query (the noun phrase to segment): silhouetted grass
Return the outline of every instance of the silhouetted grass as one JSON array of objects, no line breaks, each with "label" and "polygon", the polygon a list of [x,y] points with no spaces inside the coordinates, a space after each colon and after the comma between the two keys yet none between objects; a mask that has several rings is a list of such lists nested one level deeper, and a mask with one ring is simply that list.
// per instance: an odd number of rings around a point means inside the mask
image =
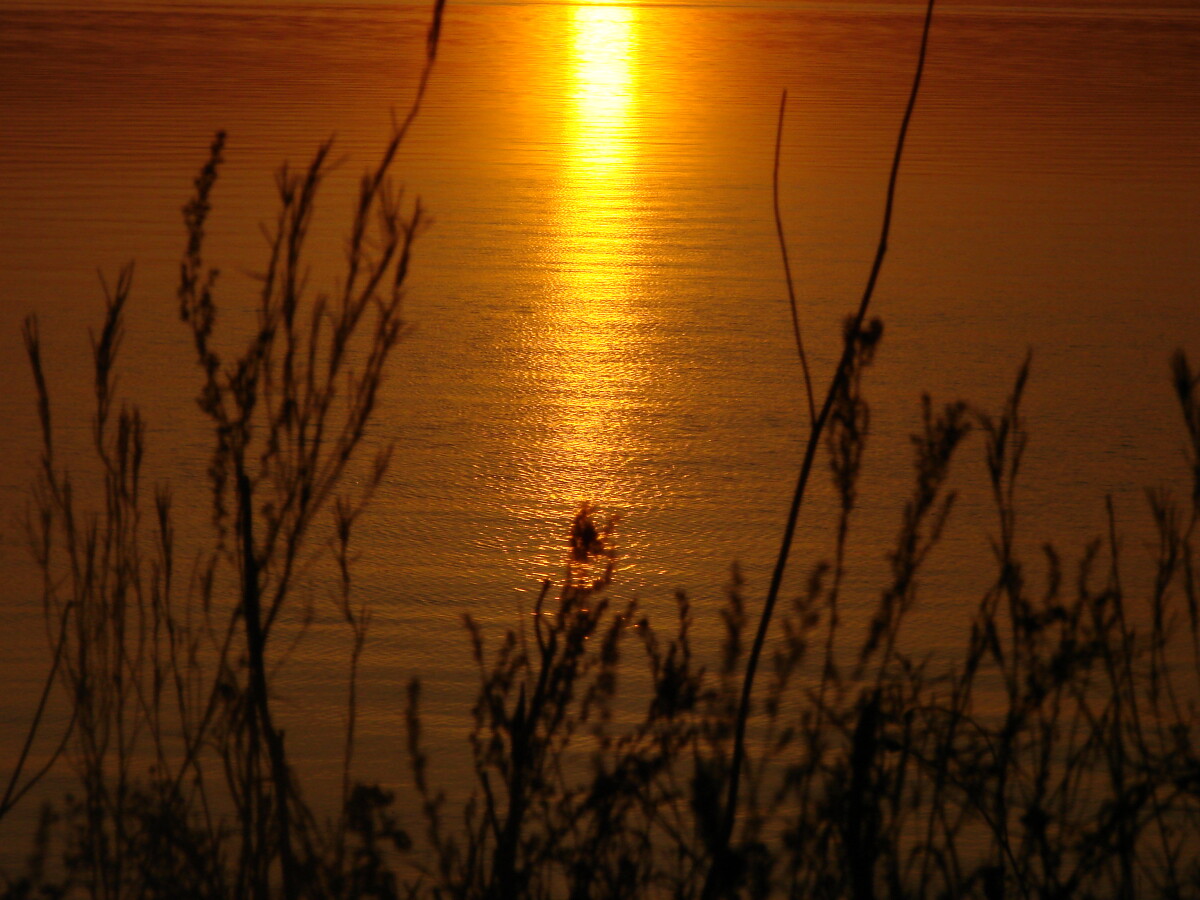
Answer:
[{"label": "silhouetted grass", "polygon": [[[698,611],[680,594],[674,622],[650,623],[634,601],[614,607],[606,590],[619,571],[615,525],[586,504],[568,526],[561,582],[545,584],[531,616],[492,636],[468,617],[464,655],[478,670],[476,702],[463,730],[472,758],[468,773],[438,772],[422,736],[419,680],[409,687],[405,733],[412,793],[404,801],[353,776],[358,665],[371,612],[353,592],[353,528],[387,471],[388,451],[371,461],[362,488],[346,493],[389,361],[404,331],[400,300],[423,211],[388,188],[396,151],[418,109],[435,57],[442,4],[437,2],[418,97],[361,186],[342,291],[328,299],[303,292],[305,240],[327,164],[329,144],[299,173],[284,169],[255,330],[232,359],[219,355],[217,277],[204,258],[204,229],[225,143],[218,134],[187,206],[179,302],[199,365],[199,404],[211,426],[212,545],[181,575],[170,491],[142,483],[145,423],[114,387],[132,268],[108,288],[104,320],[93,341],[92,455],[99,464],[98,507],[87,507],[57,449],[37,322],[25,326],[43,439],[28,534],[40,570],[52,657],[41,701],[0,803],[0,818],[29,797],[50,767],[66,759],[77,781],[71,796],[45,807],[25,871],[4,881],[3,897],[551,898],[1200,897],[1199,612],[1195,539],[1200,518],[1200,378],[1181,350],[1171,362],[1171,382],[1183,417],[1193,481],[1182,495],[1161,487],[1146,493],[1159,544],[1149,583],[1127,587],[1111,502],[1108,531],[1070,564],[1049,544],[1037,564],[1020,556],[1016,491],[1028,436],[1020,408],[1031,360],[1020,365],[1010,396],[999,412],[923,398],[921,430],[912,436],[913,476],[871,618],[844,623],[848,544],[870,428],[866,386],[883,327],[865,315],[884,255],[905,126],[895,152],[881,240],[863,300],[845,326],[843,355],[819,409],[808,385],[811,433],[771,589],[761,611],[752,608],[735,567],[722,608]],[[292,763],[271,699],[282,617],[294,602],[297,565],[314,546],[326,546],[336,574],[337,609],[351,639],[340,799],[334,810],[317,807]],[[955,654],[913,655],[902,638],[927,559],[951,523],[950,472],[964,452],[982,452],[995,514],[992,576]],[[829,527],[830,557],[812,566],[799,595],[779,596],[798,510],[820,456],[840,501]],[[71,711],[47,763],[29,773],[29,751],[56,686]],[[720,629],[721,650],[710,659],[694,645],[695,628]],[[808,372],[789,272],[797,347]],[[454,800],[437,786],[447,776],[459,782]]]},{"label": "silhouetted grass", "polygon": [[[418,685],[410,693],[410,753],[428,824],[419,883],[432,897],[699,897],[718,879],[720,896],[885,897],[1171,897],[1200,895],[1200,759],[1197,755],[1197,631],[1194,535],[1200,511],[1160,489],[1148,494],[1162,549],[1152,581],[1131,598],[1121,576],[1118,529],[1087,547],[1068,576],[1054,547],[1045,546],[1046,580],[1035,588],[1017,551],[1014,493],[1027,436],[1019,405],[1029,369],[1025,362],[1004,408],[996,415],[956,402],[937,411],[926,398],[923,430],[914,436],[914,480],[874,616],[850,637],[837,617],[845,529],[835,532],[835,559],[814,566],[805,592],[780,611],[779,631],[749,718],[759,733],[746,754],[747,793],[723,857],[722,799],[728,790],[749,622],[736,571],[721,619],[725,633],[721,658],[701,663],[690,645],[694,612],[684,597],[672,629],[653,628],[632,606],[613,611],[602,596],[607,580],[582,586],[568,578],[531,628],[511,627],[489,653],[477,626],[469,625],[481,682],[472,739],[477,787],[465,805],[452,811],[433,788],[419,730]],[[914,656],[902,650],[899,632],[918,597],[917,575],[947,525],[954,495],[946,492],[947,472],[971,430],[980,433],[997,516],[994,582],[980,599],[958,656]],[[828,445],[832,474],[849,513],[865,431],[850,424],[866,415],[857,366]],[[633,720],[610,715],[619,677],[642,665],[651,687]],[[1194,424],[1200,404],[1200,377],[1179,353],[1172,366],[1184,420]],[[1200,453],[1200,429],[1187,425],[1193,457]],[[597,562],[612,559],[608,537],[596,545]]]},{"label": "silhouetted grass", "polygon": [[[390,449],[378,453],[355,490],[344,476],[358,457],[389,359],[405,329],[401,307],[411,250],[425,220],[420,203],[408,204],[390,181],[395,155],[418,111],[435,61],[443,0],[436,1],[416,97],[403,120],[395,123],[378,165],[362,178],[340,292],[314,298],[305,291],[308,231],[331,148],[324,143],[304,171],[278,171],[279,212],[269,240],[254,333],[219,341],[217,273],[204,258],[205,228],[226,139],[218,133],[184,212],[187,236],[178,292],[180,315],[192,339],[200,377],[198,403],[213,432],[207,477],[212,493],[212,545],[199,551],[182,584],[177,576],[174,516],[169,488],[142,484],[145,423],[138,409],[115,396],[116,368],[133,271],[127,266],[108,295],[104,323],[92,340],[95,405],[91,437],[101,482],[94,508],[76,492],[70,471],[57,456],[37,321],[26,322],[25,343],[34,376],[43,441],[27,532],[43,578],[43,609],[59,635],[47,684],[60,683],[72,713],[59,750],[78,776],[78,792],[67,798],[58,832],[64,845],[61,866],[46,868],[47,841],[39,839],[30,877],[9,887],[15,897],[32,890],[101,897],[358,895],[387,889],[391,877],[378,862],[378,842],[398,835],[378,795],[355,788],[350,775],[354,742],[357,668],[369,612],[352,597],[349,548],[353,526],[387,471]],[[326,530],[341,580],[338,609],[352,637],[341,806],[331,819],[314,811],[306,800],[275,717],[271,673],[298,572]],[[41,704],[0,808],[5,814],[48,770],[22,776],[30,744],[44,721]],[[218,346],[243,342],[243,349],[226,358]]]}]

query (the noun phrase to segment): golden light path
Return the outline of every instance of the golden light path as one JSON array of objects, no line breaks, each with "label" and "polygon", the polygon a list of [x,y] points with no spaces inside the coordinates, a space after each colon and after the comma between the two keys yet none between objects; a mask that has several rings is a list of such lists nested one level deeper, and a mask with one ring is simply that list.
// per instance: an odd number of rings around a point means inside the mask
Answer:
[{"label": "golden light path", "polygon": [[626,180],[630,153],[630,114],[634,105],[635,47],[635,9],[617,7],[582,6],[574,8],[571,26],[572,75],[571,80],[571,116],[568,120],[569,168],[584,198],[590,193],[608,194],[615,182]]},{"label": "golden light path", "polygon": [[554,391],[551,440],[541,467],[555,482],[548,485],[548,496],[558,501],[615,503],[630,487],[625,461],[635,439],[628,426],[628,409],[644,376],[638,350],[637,281],[636,190],[638,43],[638,12],[635,8],[585,5],[571,8],[567,25],[561,170],[549,264],[554,274],[547,303],[549,340],[543,360]]}]

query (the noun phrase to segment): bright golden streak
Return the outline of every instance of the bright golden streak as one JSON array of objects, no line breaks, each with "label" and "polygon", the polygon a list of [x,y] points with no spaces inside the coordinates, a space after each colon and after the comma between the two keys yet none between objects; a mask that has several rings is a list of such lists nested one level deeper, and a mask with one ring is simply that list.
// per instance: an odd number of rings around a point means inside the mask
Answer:
[{"label": "bright golden streak", "polygon": [[628,166],[630,136],[629,116],[634,98],[634,11],[627,8],[599,7],[580,7],[575,9],[572,25],[573,86],[572,107],[568,138],[574,179],[580,182],[579,188],[603,190],[611,186],[607,182]]},{"label": "bright golden streak", "polygon": [[631,180],[634,133],[632,117],[636,99],[636,12],[628,8],[588,6],[574,8],[571,21],[569,103],[565,126],[563,262],[570,275],[568,290],[575,296],[573,305],[593,319],[619,304],[628,291],[630,276],[626,263],[632,249],[629,230],[632,223],[633,187]]},{"label": "bright golden streak", "polygon": [[562,173],[552,265],[558,276],[550,300],[550,355],[542,362],[555,384],[555,441],[547,461],[554,480],[548,492],[561,500],[618,503],[629,487],[624,461],[631,442],[625,408],[630,403],[630,389],[641,380],[636,350],[628,342],[637,329],[631,298],[637,276],[628,263],[636,254],[634,223],[635,197],[633,179],[636,144],[637,70],[637,11],[629,8],[586,6],[574,8],[568,21]]}]

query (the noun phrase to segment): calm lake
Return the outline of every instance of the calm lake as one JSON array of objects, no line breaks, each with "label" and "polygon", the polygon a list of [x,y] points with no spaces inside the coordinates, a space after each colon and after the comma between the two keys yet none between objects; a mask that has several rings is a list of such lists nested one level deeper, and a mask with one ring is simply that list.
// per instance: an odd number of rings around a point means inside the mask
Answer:
[{"label": "calm lake", "polygon": [[[770,205],[779,94],[789,91],[781,164],[782,209],[806,340],[819,392],[840,349],[841,319],[857,304],[877,240],[889,162],[919,43],[922,8],[907,2],[448,2],[437,68],[397,172],[435,220],[416,248],[406,308],[414,329],[397,352],[370,442],[395,444],[394,466],[358,535],[357,588],[374,615],[362,673],[360,772],[367,778],[403,782],[403,690],[412,675],[425,677],[429,735],[445,777],[461,754],[475,672],[460,618],[468,611],[495,632],[529,614],[543,577],[560,575],[568,521],[585,499],[620,517],[617,597],[639,596],[651,617],[670,615],[676,588],[692,596],[705,634],[736,560],[754,605],[764,594],[806,432],[806,408]],[[910,433],[919,425],[921,393],[998,410],[1027,349],[1033,352],[1020,542],[1040,578],[1039,545],[1053,539],[1068,561],[1106,527],[1104,496],[1112,495],[1132,578],[1152,556],[1143,487],[1186,484],[1183,438],[1166,373],[1176,347],[1200,357],[1200,12],[1158,4],[944,4],[935,16],[926,74],[901,175],[891,246],[874,305],[886,335],[867,382],[872,431],[851,541],[851,583],[843,616],[863,623],[877,598],[911,478]],[[209,438],[194,403],[200,382],[175,296],[184,233],[180,211],[215,130],[229,132],[207,249],[230,328],[249,321],[267,251],[258,226],[274,219],[273,173],[283,160],[299,166],[331,135],[339,165],[325,184],[312,237],[314,295],[336,283],[358,183],[414,92],[429,12],[426,3],[103,3],[77,5],[0,2],[0,564],[5,574],[0,652],[0,775],[5,777],[49,660],[38,590],[22,526],[40,438],[20,322],[38,315],[62,454],[85,486],[91,405],[88,334],[101,320],[103,288],[129,259],[137,262],[119,385],[149,419],[149,475],[174,485],[183,558],[207,534]],[[988,536],[995,532],[978,439],[957,460],[958,503],[945,542],[931,559],[909,637],[929,650],[952,647],[990,578]],[[319,566],[303,582],[313,624],[286,660],[281,709],[297,754],[317,770],[338,752],[348,644]],[[833,498],[823,462],[795,544],[792,585],[832,549]]]}]

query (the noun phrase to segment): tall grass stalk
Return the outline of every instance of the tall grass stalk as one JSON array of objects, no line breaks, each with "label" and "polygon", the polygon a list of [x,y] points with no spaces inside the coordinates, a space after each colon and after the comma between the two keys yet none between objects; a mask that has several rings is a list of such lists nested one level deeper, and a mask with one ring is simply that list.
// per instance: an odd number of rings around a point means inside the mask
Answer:
[{"label": "tall grass stalk", "polygon": [[776,164],[773,178],[777,232],[786,277],[798,351],[800,355],[810,407],[810,431],[783,532],[781,544],[745,672],[734,739],[730,778],[721,834],[705,894],[707,900],[713,900],[722,893],[723,870],[737,868],[737,862],[728,858],[730,841],[739,804],[739,794],[745,749],[746,726],[757,669],[789,558],[800,510],[823,432],[835,403],[843,392],[855,360],[858,338],[862,331],[887,250],[896,190],[906,137],[918,96],[927,52],[935,0],[928,0],[914,75],[906,107],[901,120],[889,176],[879,241],[859,306],[846,330],[844,348],[818,416],[812,417],[812,392],[806,357],[804,353],[785,240],[778,210],[778,167],[786,93],[781,100],[780,125],[776,140]]}]

